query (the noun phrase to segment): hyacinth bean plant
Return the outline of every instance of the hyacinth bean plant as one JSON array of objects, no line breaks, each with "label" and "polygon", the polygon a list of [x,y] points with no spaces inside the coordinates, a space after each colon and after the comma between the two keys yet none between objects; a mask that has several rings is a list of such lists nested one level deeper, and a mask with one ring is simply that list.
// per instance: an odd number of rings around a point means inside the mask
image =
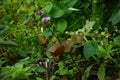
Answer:
[{"label": "hyacinth bean plant", "polygon": [[55,0],[1,0],[0,3],[0,80],[120,80],[120,0],[112,1],[114,0]]}]

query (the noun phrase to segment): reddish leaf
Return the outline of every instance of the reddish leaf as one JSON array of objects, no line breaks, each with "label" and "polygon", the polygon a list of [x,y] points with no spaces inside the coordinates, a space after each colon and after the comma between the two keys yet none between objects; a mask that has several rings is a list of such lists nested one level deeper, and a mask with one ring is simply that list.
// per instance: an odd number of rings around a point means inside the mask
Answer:
[{"label": "reddish leaf", "polygon": [[58,46],[58,47],[55,51],[54,55],[56,56],[64,53],[64,47],[65,46],[62,45]]},{"label": "reddish leaf", "polygon": [[62,45],[53,45],[49,50],[49,52],[51,52],[53,56],[58,56],[64,53],[64,46]]}]

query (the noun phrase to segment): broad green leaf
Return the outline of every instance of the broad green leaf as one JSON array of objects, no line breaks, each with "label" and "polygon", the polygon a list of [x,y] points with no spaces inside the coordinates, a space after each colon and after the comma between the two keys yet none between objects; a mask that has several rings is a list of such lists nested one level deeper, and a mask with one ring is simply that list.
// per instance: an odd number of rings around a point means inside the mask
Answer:
[{"label": "broad green leaf", "polygon": [[62,33],[64,32],[67,27],[67,21],[63,19],[59,19],[61,20],[58,20],[56,24],[57,26],[57,30]]},{"label": "broad green leaf", "polygon": [[101,64],[98,70],[98,79],[101,80],[105,80],[105,64]]},{"label": "broad green leaf", "polygon": [[54,5],[50,13],[51,16],[55,18],[58,18],[63,16],[65,11],[56,5]]},{"label": "broad green leaf", "polygon": [[27,48],[19,51],[19,55],[23,57],[27,57],[28,53],[29,50]]},{"label": "broad green leaf", "polygon": [[88,67],[87,68],[85,71],[83,77],[82,75],[82,80],[87,80],[88,77],[91,69],[93,65],[92,65]]},{"label": "broad green leaf", "polygon": [[111,21],[113,25],[118,24],[116,23],[120,22],[120,8],[116,13],[112,15],[112,17],[108,20]]},{"label": "broad green leaf", "polygon": [[98,45],[96,41],[95,42],[93,41],[88,41],[90,42],[86,42],[84,46],[84,55],[86,59],[88,59],[93,56],[96,52]]},{"label": "broad green leaf", "polygon": [[120,1],[118,1],[118,4],[115,8],[112,15],[109,20],[111,23],[112,21],[113,26],[114,25],[120,22]]},{"label": "broad green leaf", "polygon": [[[70,1],[69,2],[66,6],[69,7],[73,7],[78,1],[79,0],[72,0]],[[80,0],[79,1],[80,4],[81,1]]]},{"label": "broad green leaf", "polygon": [[46,6],[42,9],[46,12],[49,13],[51,10],[53,6],[54,5],[50,2],[46,2],[45,5]]},{"label": "broad green leaf", "polygon": [[3,47],[12,46],[17,47],[17,44],[15,42],[11,41],[0,41],[0,46],[5,46]]},{"label": "broad green leaf", "polygon": [[120,46],[120,35],[116,37],[115,36],[114,43],[113,41],[114,46]]}]

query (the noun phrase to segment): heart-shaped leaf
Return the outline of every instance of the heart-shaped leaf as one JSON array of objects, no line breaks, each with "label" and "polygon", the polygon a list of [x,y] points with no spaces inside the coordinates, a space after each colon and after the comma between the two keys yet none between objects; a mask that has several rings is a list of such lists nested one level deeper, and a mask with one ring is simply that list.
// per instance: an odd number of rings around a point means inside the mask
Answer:
[{"label": "heart-shaped leaf", "polygon": [[63,19],[59,19],[61,20],[58,20],[56,24],[57,26],[57,30],[62,33],[64,32],[67,27],[67,21]]},{"label": "heart-shaped leaf", "polygon": [[56,44],[52,46],[49,50],[49,52],[51,52],[53,56],[58,56],[64,53],[64,46],[62,45],[56,45]]},{"label": "heart-shaped leaf", "polygon": [[54,4],[50,12],[50,15],[55,18],[59,18],[63,16],[65,12],[65,10]]},{"label": "heart-shaped leaf", "polygon": [[70,40],[65,40],[67,41],[63,41],[62,44],[63,45],[65,49],[64,48],[65,52],[70,52],[71,50],[71,48],[73,44]]},{"label": "heart-shaped leaf", "polygon": [[98,46],[97,42],[91,41],[87,42],[86,42],[84,46],[84,55],[86,59],[87,59],[94,55],[95,54],[98,47]]}]

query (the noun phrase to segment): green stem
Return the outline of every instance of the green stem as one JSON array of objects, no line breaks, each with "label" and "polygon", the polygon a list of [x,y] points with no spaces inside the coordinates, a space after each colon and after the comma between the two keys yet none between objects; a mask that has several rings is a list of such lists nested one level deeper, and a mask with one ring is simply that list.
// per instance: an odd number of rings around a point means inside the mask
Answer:
[{"label": "green stem", "polygon": [[57,35],[49,28],[48,28],[56,38],[59,42],[61,42],[59,38],[57,38]]},{"label": "green stem", "polygon": [[73,49],[70,54],[70,56],[72,59],[73,64],[75,64],[75,65],[78,70],[80,74],[81,77],[82,75],[81,71],[79,67],[74,60],[72,56],[72,55],[76,50],[78,46],[77,44]]}]

